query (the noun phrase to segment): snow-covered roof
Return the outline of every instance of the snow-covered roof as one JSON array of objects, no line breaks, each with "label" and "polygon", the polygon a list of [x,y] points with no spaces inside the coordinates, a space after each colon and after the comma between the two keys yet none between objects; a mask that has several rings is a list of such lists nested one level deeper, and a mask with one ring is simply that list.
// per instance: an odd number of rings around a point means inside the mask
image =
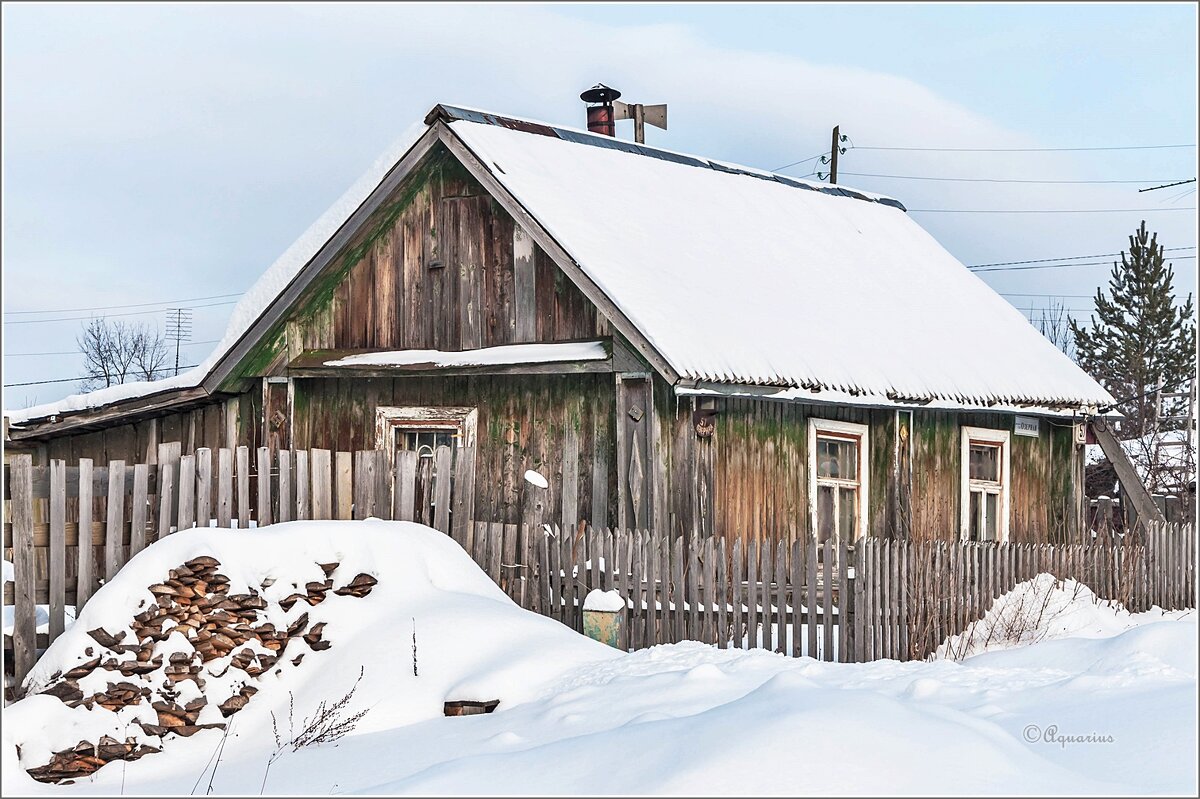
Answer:
[{"label": "snow-covered roof", "polygon": [[[797,388],[814,401],[848,395],[862,400],[957,407],[1109,405],[1113,398],[1032,327],[1025,318],[945,250],[890,197],[795,179],[756,169],[650,147],[577,130],[440,105],[427,117],[427,125],[442,121],[552,237],[677,373],[687,380]],[[170,380],[123,385],[7,413],[13,424],[200,385],[386,178],[427,128],[417,124],[390,147],[365,174],[266,271],[235,307],[225,336],[201,365]]]},{"label": "snow-covered roof", "polygon": [[449,122],[451,129],[604,292],[681,376],[700,381],[787,386],[920,402],[938,400],[969,406],[1109,404],[1113,398],[1028,323],[1021,313],[970,272],[894,202],[876,195],[845,196],[837,189],[777,179],[769,173],[673,154],[577,131],[520,129],[469,113]]},{"label": "snow-covered roof", "polygon": [[400,350],[363,353],[323,362],[325,367],[349,367],[354,368],[370,366],[389,367],[428,365],[435,367],[459,367],[566,362],[589,360],[605,360],[608,356],[604,343],[599,341],[585,342],[569,342],[546,344],[524,344],[506,345],[456,352],[432,350]]}]

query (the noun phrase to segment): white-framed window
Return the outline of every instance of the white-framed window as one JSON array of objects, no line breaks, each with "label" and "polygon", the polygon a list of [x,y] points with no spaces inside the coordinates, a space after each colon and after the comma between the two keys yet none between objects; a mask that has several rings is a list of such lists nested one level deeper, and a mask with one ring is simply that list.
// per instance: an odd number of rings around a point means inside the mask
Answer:
[{"label": "white-framed window", "polygon": [[809,422],[809,451],[808,466],[811,528],[818,543],[843,540],[849,544],[866,534],[868,498],[868,426],[824,419],[811,418]]},{"label": "white-framed window", "polygon": [[972,427],[962,427],[961,539],[965,541],[988,542],[1002,542],[1008,540],[1009,526],[1010,452],[1010,431]]}]

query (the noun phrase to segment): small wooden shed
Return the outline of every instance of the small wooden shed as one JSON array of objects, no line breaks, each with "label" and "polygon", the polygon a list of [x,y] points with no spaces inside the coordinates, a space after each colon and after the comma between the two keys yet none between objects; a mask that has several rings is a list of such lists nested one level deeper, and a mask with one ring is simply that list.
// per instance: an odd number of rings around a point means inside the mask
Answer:
[{"label": "small wooden shed", "polygon": [[413,450],[425,455],[442,444],[474,453],[474,513],[478,520],[516,522],[528,469],[545,476],[549,518],[690,535],[940,538],[1053,541],[1079,528],[1083,511],[1083,422],[1114,400],[889,198],[536,122],[438,104],[417,139],[398,144],[270,268],[236,308],[224,339],[200,367],[170,380],[117,387],[9,414],[9,443],[36,450],[38,457],[153,462],[160,442],[179,441],[185,454],[201,446]]}]

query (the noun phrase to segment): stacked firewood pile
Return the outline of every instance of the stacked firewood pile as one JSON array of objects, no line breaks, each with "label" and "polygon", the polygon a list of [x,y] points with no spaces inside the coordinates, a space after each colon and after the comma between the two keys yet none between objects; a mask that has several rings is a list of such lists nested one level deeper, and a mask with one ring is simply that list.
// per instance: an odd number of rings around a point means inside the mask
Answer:
[{"label": "stacked firewood pile", "polygon": [[[258,690],[251,682],[274,667],[291,642],[298,639],[314,652],[330,648],[331,642],[323,638],[325,623],[310,625],[307,611],[281,630],[264,618],[269,602],[253,587],[243,594],[229,593],[229,579],[218,572],[219,561],[207,556],[195,558],[170,571],[165,581],[148,587],[155,601],[131,620],[132,640],[125,629],[113,634],[100,627],[87,633],[97,644],[84,650],[87,659],[65,672],[55,674],[43,694],[56,697],[69,707],[100,708],[113,712],[147,701],[158,723],[135,722],[146,736],[158,738],[158,747],[130,737],[123,743],[104,735],[96,745],[84,740],[72,748],[55,753],[47,764],[29,770],[30,775],[42,782],[70,782],[114,760],[134,760],[161,749],[161,741],[170,736],[188,737],[203,729],[224,728],[223,722],[200,723],[198,717],[210,700],[204,693],[205,676],[224,677],[229,669],[238,669],[247,675],[237,692],[216,703],[222,717],[227,718],[241,710]],[[327,593],[361,598],[370,593],[377,580],[366,574],[358,574],[347,584],[334,590],[332,575],[339,563],[320,564],[326,580],[306,584],[304,593],[294,593],[277,603],[286,612],[301,600],[314,607],[324,601]],[[78,682],[98,670],[112,673],[105,689],[86,696]],[[176,633],[183,635],[192,651],[180,651],[175,644],[165,650],[157,645]],[[188,695],[201,694],[191,701],[181,701],[182,683],[190,681],[196,686]],[[305,653],[300,651],[290,662],[299,665]]]}]

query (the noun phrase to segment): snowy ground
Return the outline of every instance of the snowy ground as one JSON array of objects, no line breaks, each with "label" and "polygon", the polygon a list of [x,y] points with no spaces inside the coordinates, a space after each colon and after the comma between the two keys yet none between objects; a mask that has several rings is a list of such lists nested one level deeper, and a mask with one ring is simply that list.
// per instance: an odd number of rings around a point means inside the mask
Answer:
[{"label": "snowy ground", "polygon": [[[69,709],[53,697],[31,697],[4,710],[4,794],[182,794],[193,793],[306,794],[375,793],[450,794],[576,793],[769,794],[1058,794],[1195,793],[1196,614],[1124,614],[1073,596],[1076,624],[1047,623],[1023,645],[974,642],[980,655],[922,663],[835,664],[684,643],[622,655],[511,604],[447,537],[416,526],[382,521],[282,524],[257,532],[198,531],[177,534],[147,549],[88,605],[77,624],[45,655],[33,677],[74,662],[81,635],[103,616],[110,630],[150,577],[196,554],[213,553],[234,582],[272,573],[282,581],[290,571],[335,556],[354,570],[368,566],[381,582],[369,596],[307,609],[327,614],[330,651],[308,653],[302,665],[266,677],[257,696],[236,716],[215,769],[222,734],[212,729],[166,743],[164,751],[128,764],[112,763],[72,786],[49,786],[32,781],[22,771],[112,721],[106,710]],[[362,664],[365,676],[346,712],[369,709],[355,732],[333,744],[288,751],[265,771],[276,747],[269,712],[285,720],[291,691],[297,722],[323,698],[337,699],[351,687]],[[492,715],[445,718],[441,706],[446,699],[502,700]],[[412,619],[417,625],[419,675],[412,675]],[[1055,588],[1046,593],[1048,604],[1063,600]]]}]

